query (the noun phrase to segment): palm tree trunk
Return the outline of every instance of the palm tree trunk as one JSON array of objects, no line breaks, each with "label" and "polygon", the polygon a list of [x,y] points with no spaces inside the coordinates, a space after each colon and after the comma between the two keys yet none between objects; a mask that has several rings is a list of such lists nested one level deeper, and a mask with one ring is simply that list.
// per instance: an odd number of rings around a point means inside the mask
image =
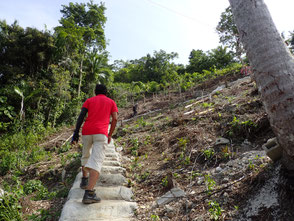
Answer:
[{"label": "palm tree trunk", "polygon": [[278,139],[279,144],[283,147],[283,164],[290,170],[294,170],[294,60],[276,28],[273,22],[270,14],[263,0],[229,0],[240,36],[250,62],[253,68],[254,77],[260,93],[273,130]]}]

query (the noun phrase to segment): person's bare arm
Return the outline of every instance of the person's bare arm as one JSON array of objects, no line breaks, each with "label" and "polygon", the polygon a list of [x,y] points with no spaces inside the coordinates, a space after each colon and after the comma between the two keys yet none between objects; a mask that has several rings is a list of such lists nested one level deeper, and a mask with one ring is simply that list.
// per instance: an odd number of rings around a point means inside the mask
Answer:
[{"label": "person's bare arm", "polygon": [[112,120],[110,130],[108,134],[108,143],[110,143],[112,135],[115,129],[117,122],[118,118],[118,114],[117,112],[113,112],[112,114],[111,112]]}]

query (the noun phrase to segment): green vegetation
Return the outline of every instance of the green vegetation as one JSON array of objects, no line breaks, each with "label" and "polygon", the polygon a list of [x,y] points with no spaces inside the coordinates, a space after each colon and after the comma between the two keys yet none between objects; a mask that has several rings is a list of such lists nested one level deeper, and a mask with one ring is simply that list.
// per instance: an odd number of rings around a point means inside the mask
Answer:
[{"label": "green vegetation", "polygon": [[209,207],[210,205],[209,211],[211,215],[211,219],[215,220],[219,220],[221,217],[222,212],[224,211],[216,201],[209,201]]},{"label": "green vegetation", "polygon": [[204,154],[206,160],[207,160],[211,159],[214,155],[215,154],[214,149],[210,148],[203,150],[203,154]]},{"label": "green vegetation", "polygon": [[41,209],[37,211],[38,213],[39,214],[34,214],[28,217],[29,220],[36,221],[41,221],[52,220],[58,215],[59,217],[59,214],[53,213],[49,210]]},{"label": "green vegetation", "polygon": [[39,200],[52,199],[57,194],[54,192],[49,193],[47,188],[43,186],[42,182],[39,180],[29,180],[23,187],[24,189],[24,193],[27,195],[34,193],[35,193],[35,196],[32,198],[35,200]]},{"label": "green vegetation", "polygon": [[152,221],[155,221],[160,220],[159,216],[157,215],[152,214],[150,218],[151,218]]},{"label": "green vegetation", "polygon": [[139,142],[138,138],[133,138],[131,141],[131,145],[132,145],[130,149],[131,150],[131,154],[134,156],[138,156]]},{"label": "green vegetation", "polygon": [[216,183],[211,177],[209,174],[205,174],[207,175],[204,175],[206,188],[207,188],[207,193],[210,195],[216,184]]},{"label": "green vegetation", "polygon": [[136,126],[137,128],[144,127],[149,126],[147,125],[152,125],[152,124],[146,121],[145,121],[143,117],[139,118],[138,119],[136,122],[137,122]]},{"label": "green vegetation", "polygon": [[23,173],[23,169],[27,166],[34,163],[38,162],[46,158],[50,157],[50,153],[49,153],[42,148],[37,146],[37,142],[41,140],[41,139],[54,131],[56,129],[49,128],[45,128],[40,125],[38,129],[32,131],[32,129],[26,133],[27,130],[23,130],[23,131],[12,134],[6,134],[1,137],[0,152],[1,159],[0,162],[0,173],[2,176],[9,172],[13,172],[19,175]]},{"label": "green vegetation", "polygon": [[202,102],[202,106],[205,108],[209,108],[213,106],[215,104],[211,103],[204,102],[203,104]]},{"label": "green vegetation", "polygon": [[234,52],[232,52],[241,62],[241,60],[244,55],[245,51],[241,42],[239,39],[240,38],[238,30],[234,21],[232,11],[230,6],[221,14],[221,18],[218,24],[216,29],[218,34],[219,34],[220,42],[224,45],[228,46]]},{"label": "green vegetation", "polygon": [[9,220],[14,220],[21,221],[22,219],[21,210],[21,206],[19,203],[19,198],[18,194],[7,194],[3,197],[1,198],[0,205],[0,220],[8,221]]},{"label": "green vegetation", "polygon": [[186,148],[188,143],[188,139],[184,137],[180,138],[176,138],[178,139],[178,146],[179,146],[181,151],[180,154],[179,158],[182,162],[182,164],[187,165],[191,164],[190,163],[190,158],[189,156],[185,156],[186,152]]},{"label": "green vegetation", "polygon": [[168,183],[168,177],[166,176],[161,180],[161,184],[163,187],[167,187]]},{"label": "green vegetation", "polygon": [[245,138],[257,128],[257,124],[251,120],[242,121],[235,116],[234,116],[232,121],[228,124],[230,124],[230,128],[227,132],[227,134],[231,137],[235,136],[240,136]]}]

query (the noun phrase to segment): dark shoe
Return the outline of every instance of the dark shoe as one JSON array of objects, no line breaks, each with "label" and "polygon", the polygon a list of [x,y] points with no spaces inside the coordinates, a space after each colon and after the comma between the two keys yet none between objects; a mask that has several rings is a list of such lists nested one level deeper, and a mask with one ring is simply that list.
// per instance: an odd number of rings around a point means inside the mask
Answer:
[{"label": "dark shoe", "polygon": [[86,188],[88,185],[88,178],[86,177],[82,177],[82,179],[80,185],[81,190],[82,189],[86,189]]},{"label": "dark shoe", "polygon": [[85,194],[84,194],[82,202],[85,204],[99,203],[101,200],[100,198],[96,196],[95,191],[96,190],[85,190]]}]

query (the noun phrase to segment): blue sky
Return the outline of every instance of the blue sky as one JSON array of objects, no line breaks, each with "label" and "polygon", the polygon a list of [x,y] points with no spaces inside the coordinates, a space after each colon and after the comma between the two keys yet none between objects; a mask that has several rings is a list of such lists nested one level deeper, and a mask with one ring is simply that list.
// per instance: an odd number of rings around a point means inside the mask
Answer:
[{"label": "blue sky", "polygon": [[[118,59],[128,60],[141,58],[149,53],[162,49],[169,53],[172,52],[178,52],[179,58],[174,62],[178,63],[187,64],[189,55],[192,49],[201,49],[205,51],[215,48],[219,45],[218,38],[215,28],[220,19],[220,15],[229,5],[228,0],[102,0],[107,8],[106,13],[107,21],[105,29],[105,33],[109,43],[107,49],[110,53],[111,57],[111,61]],[[58,25],[58,21],[61,17],[60,9],[62,5],[66,5],[70,2],[89,2],[86,0],[8,0],[0,0],[0,20],[4,19],[10,24],[16,19],[22,27],[35,27],[39,29],[44,29],[46,25],[49,30]],[[294,0],[264,0],[268,6],[278,30],[286,34],[290,31],[294,31],[294,15],[293,11],[294,5]],[[102,1],[94,0],[95,4]]]}]

